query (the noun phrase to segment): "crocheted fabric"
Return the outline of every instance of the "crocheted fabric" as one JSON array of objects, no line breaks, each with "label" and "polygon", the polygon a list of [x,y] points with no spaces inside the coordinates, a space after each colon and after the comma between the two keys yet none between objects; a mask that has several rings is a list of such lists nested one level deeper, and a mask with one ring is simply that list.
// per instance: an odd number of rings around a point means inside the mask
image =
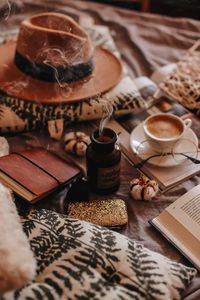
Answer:
[{"label": "crocheted fabric", "polygon": [[181,61],[177,62],[177,67],[159,86],[164,93],[175,102],[178,102],[187,108],[192,109],[200,109],[200,75],[199,71],[200,61],[200,41],[198,41],[186,54]]}]

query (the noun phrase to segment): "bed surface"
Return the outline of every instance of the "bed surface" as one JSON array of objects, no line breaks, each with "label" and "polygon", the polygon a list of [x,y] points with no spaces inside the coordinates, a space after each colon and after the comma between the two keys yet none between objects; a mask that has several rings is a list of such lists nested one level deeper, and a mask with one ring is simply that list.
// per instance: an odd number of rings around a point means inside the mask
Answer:
[{"label": "bed surface", "polygon": [[[1,30],[6,30],[17,27],[21,21],[27,16],[37,12],[48,11],[64,12],[84,22],[107,25],[111,31],[116,44],[120,50],[123,59],[132,77],[143,76],[150,76],[158,67],[178,61],[184,54],[186,50],[192,46],[197,39],[200,39],[200,21],[182,18],[173,18],[150,14],[141,13],[133,11],[120,9],[109,6],[83,1],[64,0],[50,1],[40,1],[36,0],[32,1],[23,0],[17,2],[13,7],[13,14],[10,15],[8,20],[1,21]],[[178,185],[166,193],[162,194],[158,202],[140,203],[136,203],[129,201],[129,225],[122,233],[143,243],[146,247],[159,252],[177,261],[187,263],[177,250],[172,246],[156,231],[148,224],[148,220],[154,217],[178,197],[194,186],[200,183],[200,176],[195,176],[189,180]],[[124,199],[127,198],[127,190],[130,179],[133,177],[134,173],[133,167],[123,158],[122,163],[123,184],[117,194],[117,196]],[[188,300],[200,300],[200,277],[198,276],[186,291],[183,299]],[[20,137],[10,137],[11,149],[14,149],[16,144],[20,141]],[[57,196],[57,204],[62,198],[62,193]],[[56,208],[59,212],[61,208],[57,206]],[[45,139],[45,135],[40,138]]]}]

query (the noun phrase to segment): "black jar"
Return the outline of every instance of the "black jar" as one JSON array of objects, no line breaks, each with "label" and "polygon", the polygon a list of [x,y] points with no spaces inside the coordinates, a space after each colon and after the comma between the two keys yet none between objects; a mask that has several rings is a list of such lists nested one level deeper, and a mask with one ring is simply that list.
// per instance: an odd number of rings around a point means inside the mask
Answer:
[{"label": "black jar", "polygon": [[91,142],[87,149],[86,153],[87,171],[88,180],[90,188],[95,193],[104,195],[115,192],[119,188],[120,182],[120,167],[121,153],[116,145],[117,137],[116,133],[111,129],[105,127],[101,135],[98,129],[91,134]]}]

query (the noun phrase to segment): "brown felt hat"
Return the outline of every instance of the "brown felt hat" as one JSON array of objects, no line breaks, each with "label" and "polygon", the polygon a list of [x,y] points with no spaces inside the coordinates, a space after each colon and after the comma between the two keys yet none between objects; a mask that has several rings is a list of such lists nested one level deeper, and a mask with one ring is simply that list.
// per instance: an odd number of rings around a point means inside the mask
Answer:
[{"label": "brown felt hat", "polygon": [[118,58],[109,51],[99,47],[94,49],[89,34],[71,18],[65,15],[57,13],[44,13],[35,15],[21,23],[19,34],[16,42],[10,42],[0,47],[0,89],[10,95],[18,97],[25,100],[44,103],[71,102],[83,100],[103,93],[111,89],[120,81],[122,74],[122,65]]}]

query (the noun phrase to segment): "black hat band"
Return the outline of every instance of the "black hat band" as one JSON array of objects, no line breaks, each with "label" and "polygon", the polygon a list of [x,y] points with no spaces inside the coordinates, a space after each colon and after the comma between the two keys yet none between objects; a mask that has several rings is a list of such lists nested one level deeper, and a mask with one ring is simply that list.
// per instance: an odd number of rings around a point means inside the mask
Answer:
[{"label": "black hat band", "polygon": [[36,79],[49,82],[64,82],[68,83],[80,80],[84,78],[92,73],[94,69],[94,62],[92,58],[88,62],[66,67],[60,66],[56,67],[52,67],[49,65],[36,63],[31,61],[17,51],[16,50],[15,57],[15,63],[18,68],[24,73]]}]

